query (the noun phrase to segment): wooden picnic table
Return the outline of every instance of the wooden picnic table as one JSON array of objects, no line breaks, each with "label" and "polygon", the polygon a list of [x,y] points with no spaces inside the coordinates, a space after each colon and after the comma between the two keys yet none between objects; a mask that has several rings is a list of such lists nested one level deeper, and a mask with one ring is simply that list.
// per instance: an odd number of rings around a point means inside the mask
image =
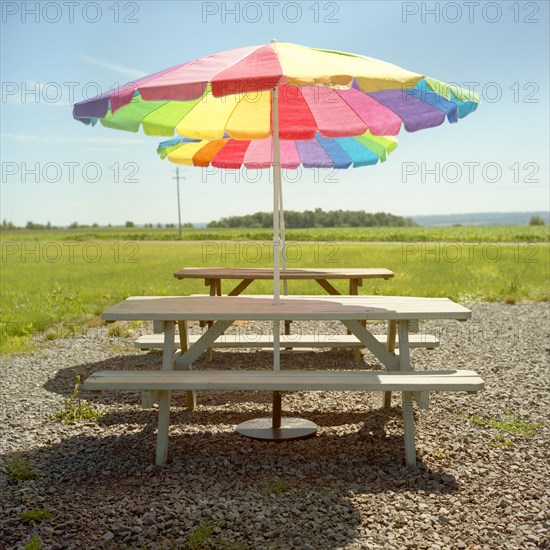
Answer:
[{"label": "wooden picnic table", "polygon": [[[280,270],[280,277],[282,281],[293,280],[315,280],[329,295],[337,295],[341,294],[328,280],[349,280],[349,295],[358,295],[358,288],[363,285],[363,279],[383,279],[387,280],[394,277],[394,272],[384,268],[325,268],[321,269],[307,268],[294,268]],[[227,295],[231,296],[238,296],[255,280],[273,280],[273,268],[208,268],[192,267],[182,269],[173,274],[175,278],[182,279],[204,279],[205,285],[209,287],[211,296],[222,296],[222,280],[241,280]]]},{"label": "wooden picnic table", "polygon": [[[153,297],[131,297],[103,311],[102,318],[107,321],[154,321],[162,324],[164,336],[162,371],[187,371],[199,356],[236,321],[275,321],[290,320],[340,321],[384,366],[387,371],[412,372],[409,343],[409,325],[419,320],[434,319],[450,319],[465,321],[471,317],[470,310],[445,298],[430,298],[383,296],[283,296],[279,303],[274,303],[272,296],[199,296]],[[429,388],[420,383],[418,391],[403,391],[402,396],[407,464],[415,465],[413,399],[423,408],[427,407]],[[176,380],[175,385],[163,387],[159,421],[157,464],[165,463],[167,450],[170,388],[178,389]],[[385,346],[368,330],[364,321],[388,320],[397,326],[399,354]],[[212,326],[191,345],[188,338],[187,321],[212,321]],[[203,371],[206,379],[194,386],[182,382],[181,388],[215,389],[227,386],[227,380],[220,382],[218,372],[212,373],[212,384],[208,381],[209,371]],[[385,393],[384,405],[390,407],[391,386],[383,385],[375,379],[360,388],[379,389]],[[333,389],[327,376],[316,373],[316,377],[323,376],[322,387],[312,380],[311,389]],[[281,415],[280,392],[275,392],[279,397],[277,409],[274,402],[274,427],[277,414],[280,427]],[[187,389],[188,405],[192,410],[195,406],[194,390]],[[135,386],[121,384],[123,389],[153,388],[141,381]],[[180,352],[174,348],[175,326],[179,328]],[[286,378],[280,378],[281,388],[294,388]],[[242,380],[243,388],[258,388],[247,380]],[[482,381],[477,380],[473,391],[482,388]],[[303,371],[304,387],[309,387],[307,383],[307,371]],[[103,387],[109,388],[109,372],[105,372],[107,379]],[[277,387],[277,378],[271,385],[266,383],[265,388]],[[246,373],[240,371],[239,378],[246,378]],[[455,375],[449,371],[444,377]],[[136,373],[128,373],[135,378]],[[353,389],[353,381],[348,387]]]}]

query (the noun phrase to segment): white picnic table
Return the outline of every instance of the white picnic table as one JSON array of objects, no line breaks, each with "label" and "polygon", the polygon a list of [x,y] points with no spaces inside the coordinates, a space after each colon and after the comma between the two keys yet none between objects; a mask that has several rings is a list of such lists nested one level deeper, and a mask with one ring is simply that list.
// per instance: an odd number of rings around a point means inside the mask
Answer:
[{"label": "white picnic table", "polygon": [[[409,340],[409,325],[420,320],[434,319],[466,321],[472,317],[470,310],[446,298],[401,297],[393,296],[284,296],[275,304],[273,296],[138,296],[130,297],[103,312],[102,318],[107,321],[154,321],[162,324],[164,335],[162,367],[158,376],[150,373],[105,371],[92,376],[84,386],[90,389],[159,390],[159,427],[157,447],[157,464],[165,463],[167,454],[170,396],[172,389],[186,389],[190,409],[196,406],[194,390],[239,389],[293,390],[297,389],[328,390],[344,389],[362,391],[384,391],[384,405],[389,408],[391,391],[402,391],[406,462],[410,466],[416,464],[415,454],[413,400],[422,408],[427,408],[429,391],[477,391],[483,388],[483,381],[472,371],[442,371],[413,373],[411,364]],[[288,320],[340,321],[384,366],[390,378],[360,369],[342,372],[343,378],[332,372],[318,371],[281,371],[277,373],[237,371],[193,371],[186,375],[195,360],[236,321],[279,321]],[[398,336],[398,353],[382,343],[363,324],[367,321],[390,321],[396,323]],[[193,343],[189,342],[187,321],[212,321],[212,325]],[[180,350],[175,349],[176,325],[179,330]],[[393,377],[403,373],[403,380]],[[274,416],[282,414],[279,407]]]}]

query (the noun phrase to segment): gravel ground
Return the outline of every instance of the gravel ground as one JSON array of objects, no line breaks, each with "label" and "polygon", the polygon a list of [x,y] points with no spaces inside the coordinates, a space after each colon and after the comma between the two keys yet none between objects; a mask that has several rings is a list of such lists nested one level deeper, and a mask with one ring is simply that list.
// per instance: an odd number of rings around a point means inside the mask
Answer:
[{"label": "gravel ground", "polygon": [[[549,507],[548,404],[548,358],[550,342],[550,309],[548,304],[473,304],[472,322],[423,322],[420,330],[440,336],[442,346],[434,351],[414,350],[412,359],[416,369],[465,368],[476,370],[486,381],[486,391],[476,394],[435,394],[429,411],[416,411],[418,469],[405,468],[400,398],[394,395],[392,410],[380,410],[381,393],[295,393],[283,397],[284,414],[310,419],[320,426],[314,439],[276,444],[251,441],[234,434],[235,424],[270,413],[270,394],[259,392],[199,393],[197,411],[187,411],[183,395],[175,394],[170,435],[169,464],[162,468],[154,466],[156,410],[142,410],[137,393],[83,393],[83,397],[106,414],[98,420],[67,426],[51,419],[74,388],[75,376],[103,369],[159,368],[161,354],[136,352],[130,338],[112,338],[102,328],[89,331],[85,336],[54,341],[32,354],[5,356],[0,362],[0,548],[23,548],[33,534],[39,536],[45,548],[187,548],[254,549],[465,548],[550,548],[547,527]],[[349,349],[283,355],[282,368],[355,368]],[[215,351],[213,363],[197,362],[194,368],[270,368],[271,356],[266,352]],[[471,417],[503,419],[512,414],[524,422],[541,424],[532,438],[471,421]],[[6,465],[14,451],[25,456],[39,474],[39,479],[15,482],[6,479]],[[29,526],[18,519],[22,511],[47,508],[54,517]],[[372,355],[364,353],[364,368],[381,369]],[[268,328],[242,324],[236,330],[255,331]],[[295,323],[294,330],[312,331],[306,323]],[[340,327],[327,323],[322,330],[341,331]],[[374,331],[384,331],[384,325],[371,325]]]}]

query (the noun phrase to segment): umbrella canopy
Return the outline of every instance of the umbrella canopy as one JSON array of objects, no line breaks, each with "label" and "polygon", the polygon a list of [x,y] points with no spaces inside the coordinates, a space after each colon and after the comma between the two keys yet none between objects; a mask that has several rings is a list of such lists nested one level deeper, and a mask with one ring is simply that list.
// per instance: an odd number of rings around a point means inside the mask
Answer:
[{"label": "umbrella canopy", "polygon": [[291,140],[312,140],[318,134],[327,138],[362,135],[368,130],[375,136],[397,135],[402,127],[411,132],[440,125],[446,120],[455,122],[476,110],[480,97],[473,92],[388,63],[360,55],[306,47],[294,44],[273,42],[269,44],[235,49],[190,61],[142,78],[96,97],[74,104],[73,117],[87,124],[94,124],[99,120],[106,127],[135,132],[141,127],[146,135],[171,136],[176,132],[186,137],[210,140],[222,139],[226,135],[239,140],[262,139],[274,134],[272,110],[274,88],[278,88],[278,108],[279,138]]},{"label": "umbrella canopy", "polygon": [[[383,163],[389,154],[397,147],[397,139],[392,137],[372,136],[369,131],[360,136],[343,138],[327,139],[318,134],[315,139],[306,141],[280,140],[280,168],[290,169],[305,168],[327,168],[344,169],[351,166],[358,167],[376,164],[379,160]],[[259,140],[237,140],[228,138],[212,141],[178,137],[160,143],[157,149],[158,154],[176,164],[203,167],[211,166],[222,169],[238,169],[242,167],[249,169],[261,169],[270,168],[273,164],[273,141],[271,137]]]}]

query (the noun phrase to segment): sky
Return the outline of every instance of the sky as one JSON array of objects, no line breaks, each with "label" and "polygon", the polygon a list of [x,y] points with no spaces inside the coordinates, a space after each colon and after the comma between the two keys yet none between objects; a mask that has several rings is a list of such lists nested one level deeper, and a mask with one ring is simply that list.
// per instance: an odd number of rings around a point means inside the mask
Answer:
[{"label": "sky", "polygon": [[[79,224],[170,223],[178,222],[176,166],[156,156],[157,137],[84,125],[72,119],[72,104],[130,80],[193,59],[229,49],[266,43],[274,40],[368,55],[441,80],[472,88],[482,95],[478,111],[456,123],[414,133],[400,132],[399,146],[384,164],[340,171],[302,171],[283,174],[284,208],[289,210],[324,209],[387,211],[400,216],[500,211],[537,211],[549,209],[549,1],[537,1],[299,1],[183,1],[17,2],[1,0],[1,194],[0,218],[21,226],[30,221],[58,225]],[[208,172],[192,167],[179,167],[182,222],[201,223],[227,216],[272,210],[271,173]]]}]

